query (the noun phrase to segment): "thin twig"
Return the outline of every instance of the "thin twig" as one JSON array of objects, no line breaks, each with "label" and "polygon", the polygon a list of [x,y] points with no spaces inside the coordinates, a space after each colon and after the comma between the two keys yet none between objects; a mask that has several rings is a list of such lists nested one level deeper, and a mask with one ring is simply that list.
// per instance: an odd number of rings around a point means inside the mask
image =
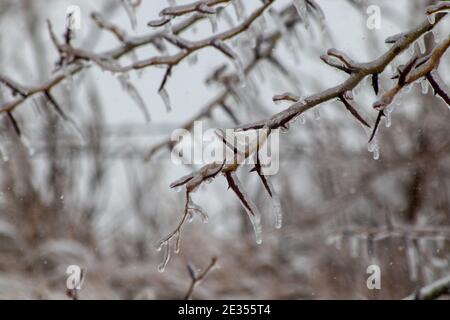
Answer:
[{"label": "thin twig", "polygon": [[208,274],[213,268],[218,260],[217,257],[213,257],[208,265],[201,273],[197,274],[196,273],[190,265],[188,265],[188,270],[191,278],[191,282],[189,287],[184,297],[185,300],[189,300],[192,296],[196,285],[198,285]]}]

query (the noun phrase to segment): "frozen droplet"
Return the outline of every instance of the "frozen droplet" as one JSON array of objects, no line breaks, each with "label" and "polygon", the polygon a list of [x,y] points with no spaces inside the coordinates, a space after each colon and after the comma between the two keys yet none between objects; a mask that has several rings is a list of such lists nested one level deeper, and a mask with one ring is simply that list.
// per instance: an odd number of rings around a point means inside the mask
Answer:
[{"label": "frozen droplet", "polygon": [[378,160],[380,157],[380,155],[379,148],[376,148],[373,152],[373,158],[374,160]]},{"label": "frozen droplet", "polygon": [[161,97],[163,101],[166,108],[166,111],[169,112],[172,110],[170,99],[168,93],[165,88],[162,88],[159,92],[159,94]]},{"label": "frozen droplet", "polygon": [[155,246],[156,250],[156,251],[160,252],[161,251],[163,246],[165,245],[167,241],[165,240],[160,240],[162,241],[158,241]]}]

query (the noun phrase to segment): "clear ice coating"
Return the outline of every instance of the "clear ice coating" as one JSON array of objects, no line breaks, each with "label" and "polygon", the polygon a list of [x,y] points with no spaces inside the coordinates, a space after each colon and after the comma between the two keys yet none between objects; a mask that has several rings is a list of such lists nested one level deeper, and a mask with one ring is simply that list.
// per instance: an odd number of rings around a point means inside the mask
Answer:
[{"label": "clear ice coating", "polygon": [[170,259],[170,254],[171,256],[170,249],[170,240],[168,240],[161,243],[160,248],[164,247],[164,254],[162,262],[158,265],[158,271],[162,273],[163,272],[164,272],[167,265]]},{"label": "clear ice coating", "polygon": [[368,147],[368,151],[372,153],[373,153],[373,158],[374,160],[378,160],[380,156],[379,148],[378,143],[376,137],[370,142],[369,141]]},{"label": "clear ice coating", "polygon": [[217,32],[218,28],[217,15],[215,14],[211,14],[207,16],[210,23],[212,32],[215,33]]},{"label": "clear ice coating", "polygon": [[166,108],[166,111],[169,112],[172,110],[170,99],[170,98],[166,89],[164,88],[162,88],[159,92],[159,94],[163,101]]},{"label": "clear ice coating", "polygon": [[262,241],[262,232],[261,215],[257,207],[246,193],[242,187],[241,183],[237,176],[235,172],[231,172],[230,176],[234,183],[236,185],[243,197],[244,198],[238,197],[240,202],[245,210],[249,218],[254,230],[256,243],[261,245]]}]

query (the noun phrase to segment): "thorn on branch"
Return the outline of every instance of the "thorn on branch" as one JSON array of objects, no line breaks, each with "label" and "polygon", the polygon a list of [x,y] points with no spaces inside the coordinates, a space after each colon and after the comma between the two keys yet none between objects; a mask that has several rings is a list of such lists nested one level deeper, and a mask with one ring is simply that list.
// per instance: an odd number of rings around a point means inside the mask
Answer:
[{"label": "thorn on branch", "polygon": [[339,98],[343,103],[345,107],[360,123],[369,128],[371,128],[371,127],[358,112],[350,103],[349,100],[346,99],[344,95],[340,94],[342,95],[339,95]]},{"label": "thorn on branch", "polygon": [[385,116],[384,111],[382,110],[380,110],[377,117],[373,130],[369,139],[369,144],[374,138],[376,133],[379,126],[381,122],[381,118]]},{"label": "thorn on branch", "polygon": [[14,129],[14,130],[19,137],[21,136],[21,130],[18,124],[18,123],[14,117],[11,112],[7,112],[8,119],[10,120],[12,125]]},{"label": "thorn on branch", "polygon": [[173,66],[171,65],[167,68],[162,81],[158,89],[158,92],[160,92],[164,89],[169,77],[171,76]]},{"label": "thorn on branch", "polygon": [[373,90],[374,88],[375,95],[378,95],[379,89],[379,84],[378,73],[373,73],[371,77],[372,84]]},{"label": "thorn on branch", "polygon": [[417,54],[410,59],[410,60],[402,69],[399,74],[398,81],[398,85],[400,86],[404,86],[406,83],[406,78],[413,68],[418,58]]},{"label": "thorn on branch", "polygon": [[450,95],[447,91],[448,89],[446,88],[444,83],[437,73],[433,72],[429,72],[428,74],[427,72],[426,78],[433,88],[434,92],[434,94],[439,96],[444,100],[446,104],[450,107]]}]

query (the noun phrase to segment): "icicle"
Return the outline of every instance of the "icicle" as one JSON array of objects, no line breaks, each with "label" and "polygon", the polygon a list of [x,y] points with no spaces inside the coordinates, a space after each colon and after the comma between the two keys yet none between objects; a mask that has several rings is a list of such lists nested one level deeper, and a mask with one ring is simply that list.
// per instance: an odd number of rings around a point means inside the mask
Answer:
[{"label": "icicle", "polygon": [[305,0],[293,0],[293,3],[296,9],[298,14],[305,25],[305,28],[308,29],[309,27],[309,21],[307,13],[307,5]]},{"label": "icicle", "polygon": [[188,62],[190,66],[192,66],[196,64],[197,64],[198,60],[198,55],[195,53],[193,53],[189,55],[187,59],[188,59]]},{"label": "icicle", "polygon": [[376,139],[375,137],[368,145],[368,151],[372,153],[373,153],[373,158],[374,160],[378,160],[380,155],[379,152],[379,147]]},{"label": "icicle", "polygon": [[0,144],[0,151],[2,158],[2,159],[4,162],[8,162],[9,160],[9,155],[8,155],[6,147],[3,146],[3,144]]},{"label": "icicle", "polygon": [[236,193],[252,224],[254,230],[256,243],[258,244],[262,244],[262,231],[261,216],[258,209],[251,199],[247,195],[244,191],[240,182],[235,172],[231,172],[228,176],[232,179],[228,183],[233,183],[236,188],[232,187],[233,191]]},{"label": "icicle", "polygon": [[243,5],[242,0],[233,0],[232,3],[236,16],[237,20],[240,22],[245,14],[245,8]]},{"label": "icicle", "polygon": [[142,112],[146,121],[149,122],[151,121],[151,117],[146,106],[145,102],[133,84],[129,81],[128,76],[129,75],[124,74],[120,74],[119,76],[118,74],[118,79],[122,87],[128,94]]},{"label": "icicle", "polygon": [[335,246],[335,247],[337,250],[341,250],[342,248],[342,237],[341,235],[337,235],[334,242]]},{"label": "icicle", "polygon": [[355,236],[350,236],[350,251],[351,257],[353,257],[354,258],[359,256],[359,241],[357,237]]},{"label": "icicle", "polygon": [[246,83],[245,78],[245,71],[243,63],[239,56],[236,55],[232,60],[236,70],[239,80],[240,83],[242,87],[245,87]]},{"label": "icicle", "polygon": [[[271,197],[272,201],[273,212],[275,219],[275,228],[279,230],[282,226],[282,211],[280,199],[273,185],[271,180],[261,172],[261,179],[263,179],[263,183],[265,183],[265,186],[267,190]],[[255,157],[256,159],[257,155],[255,152]]]},{"label": "icicle", "polygon": [[282,226],[282,212],[280,200],[278,196],[279,195],[277,195],[273,197],[273,210],[275,217],[275,227],[276,229],[280,229]]},{"label": "icicle", "polygon": [[440,38],[439,33],[437,29],[432,29],[431,31],[434,37],[435,42],[438,43],[440,42]]},{"label": "icicle", "polygon": [[216,33],[218,29],[217,16],[216,14],[211,14],[207,16],[211,26],[212,33]]},{"label": "icicle", "polygon": [[[402,97],[399,92],[395,97],[394,100],[394,105],[398,106],[401,105],[401,99]],[[390,106],[393,104],[389,105]]]},{"label": "icicle", "polygon": [[379,150],[378,146],[373,152],[373,158],[374,160],[378,160],[380,156]]},{"label": "icicle", "polygon": [[412,86],[410,85],[406,85],[408,86],[405,86],[403,90],[405,93],[409,93],[411,90]]},{"label": "icicle", "polygon": [[159,92],[159,94],[161,97],[163,101],[166,108],[166,111],[169,112],[172,110],[170,99],[168,93],[165,88],[162,88]]},{"label": "icicle", "polygon": [[164,256],[162,261],[158,266],[158,271],[162,273],[165,269],[170,259],[170,241],[166,241],[161,245],[165,247]]},{"label": "icicle", "polygon": [[180,231],[177,231],[174,237],[175,237],[175,247],[174,252],[177,254],[179,254],[180,250],[181,242],[181,236]]},{"label": "icicle", "polygon": [[35,150],[31,145],[31,144],[29,140],[26,136],[22,134],[21,136],[21,140],[23,145],[27,151],[30,157],[34,155],[35,154]]},{"label": "icicle", "polygon": [[228,12],[227,10],[220,10],[219,13],[219,18],[223,18],[229,27],[234,27],[234,23],[232,18]]},{"label": "icicle", "polygon": [[[415,54],[415,49],[413,44],[411,44],[408,48],[408,53],[411,57],[412,56]],[[394,70],[395,72],[395,69]]]},{"label": "icicle", "polygon": [[[417,263],[418,255],[417,250],[413,243],[408,243],[407,248],[407,260],[410,278],[411,281],[416,281],[418,278],[418,272]],[[411,240],[407,242],[412,242]]]},{"label": "icicle", "polygon": [[391,113],[393,112],[386,112],[385,115],[386,115],[385,120],[385,125],[387,128],[391,127],[392,122],[391,117]]},{"label": "icicle", "polygon": [[316,107],[313,111],[314,115],[314,119],[317,121],[319,121],[321,117],[320,112]]},{"label": "icicle", "polygon": [[427,14],[427,18],[429,23],[433,25],[435,24],[435,13],[431,13],[433,14]]},{"label": "icicle", "polygon": [[420,82],[421,86],[421,90],[422,94],[426,94],[428,93],[429,85],[429,84],[426,78],[422,78]]},{"label": "icicle", "polygon": [[424,37],[422,37],[424,36],[420,37],[417,41],[418,44],[420,49],[420,53],[423,54],[426,52],[426,47]]},{"label": "icicle", "polygon": [[121,2],[124,7],[130,21],[132,29],[135,30],[137,25],[137,22],[135,8],[132,3],[131,0],[122,0]]}]

